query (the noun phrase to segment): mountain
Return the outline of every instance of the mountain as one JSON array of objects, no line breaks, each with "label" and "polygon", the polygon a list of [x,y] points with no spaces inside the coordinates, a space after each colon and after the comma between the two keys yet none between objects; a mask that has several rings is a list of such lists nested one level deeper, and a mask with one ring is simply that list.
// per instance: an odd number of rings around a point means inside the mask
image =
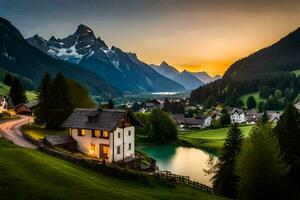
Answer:
[{"label": "mountain", "polygon": [[184,86],[187,90],[192,90],[201,86],[205,84],[195,76],[194,77],[193,73],[189,72],[186,70],[184,70],[173,78],[173,80],[179,83]]},{"label": "mountain", "polygon": [[[258,91],[262,85],[266,85],[272,90],[276,89],[285,90],[285,84],[289,82],[287,79],[292,80],[296,77],[289,72],[300,69],[300,27],[298,29],[284,37],[272,45],[262,49],[244,58],[237,61],[230,66],[224,75],[223,78],[212,83],[206,85],[195,90],[191,94],[191,101],[194,103],[202,103],[209,97],[214,97],[215,100],[221,102],[232,101],[237,99],[242,95]],[[286,86],[292,89],[290,93],[294,93],[297,88],[293,88],[293,86]],[[286,91],[287,95],[290,92]],[[297,80],[293,81],[297,83]],[[294,97],[294,94],[290,95]],[[282,80],[287,80],[286,82]]]},{"label": "mountain", "polygon": [[28,42],[42,51],[55,58],[78,64],[80,66],[89,70],[102,77],[113,86],[125,93],[152,92],[163,91],[181,91],[185,89],[183,86],[160,74],[151,67],[137,58],[136,54],[124,52],[120,48],[114,47],[109,48],[100,37],[96,38],[91,28],[81,24],[74,33],[62,39],[56,38],[52,36],[49,40],[47,40],[37,35],[27,39]]},{"label": "mountain", "polygon": [[164,61],[158,66],[156,65],[150,65],[152,68],[162,75],[170,79],[172,79],[179,74],[180,74],[180,72],[176,70],[173,66],[171,66],[167,63]]},{"label": "mountain", "polygon": [[205,71],[201,72],[197,72],[191,73],[195,76],[205,84],[207,84],[216,80],[220,79],[222,77],[218,75],[217,75],[214,77],[209,76],[207,73],[208,72],[204,72]]},{"label": "mountain", "polygon": [[119,94],[119,91],[112,87],[98,75],[71,63],[60,60],[55,59],[47,55],[31,45],[26,41],[18,30],[8,21],[0,17],[0,64],[4,69],[21,76],[30,79],[36,86],[47,71],[52,76],[60,72],[65,76],[70,79],[76,80],[88,88],[92,92],[99,95],[106,96],[114,96]]}]

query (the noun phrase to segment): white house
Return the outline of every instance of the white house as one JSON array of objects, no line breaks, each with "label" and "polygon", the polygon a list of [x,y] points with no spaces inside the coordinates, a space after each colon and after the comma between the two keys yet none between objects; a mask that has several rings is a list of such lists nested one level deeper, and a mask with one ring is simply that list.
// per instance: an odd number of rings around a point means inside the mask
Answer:
[{"label": "white house", "polygon": [[5,97],[0,96],[0,105],[1,103],[0,109],[0,113],[7,112],[8,106],[8,104]]},{"label": "white house", "polygon": [[246,120],[244,111],[241,109],[235,108],[230,112],[231,122],[232,123],[244,123]]},{"label": "white house", "polygon": [[63,124],[62,127],[69,128],[69,132],[72,138],[77,142],[78,150],[89,155],[96,157],[109,163],[129,160],[135,158],[135,126],[141,124],[130,111],[106,109],[75,109],[73,113],[69,117]]}]

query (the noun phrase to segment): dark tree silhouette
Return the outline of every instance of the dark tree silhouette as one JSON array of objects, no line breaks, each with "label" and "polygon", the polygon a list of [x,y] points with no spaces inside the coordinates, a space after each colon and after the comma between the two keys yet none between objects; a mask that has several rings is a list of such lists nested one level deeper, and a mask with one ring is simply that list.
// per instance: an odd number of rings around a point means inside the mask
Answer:
[{"label": "dark tree silhouette", "polygon": [[18,78],[14,78],[10,89],[10,94],[9,94],[14,105],[17,105],[21,103],[26,103],[27,101],[27,97],[26,97],[24,89],[22,87]]}]

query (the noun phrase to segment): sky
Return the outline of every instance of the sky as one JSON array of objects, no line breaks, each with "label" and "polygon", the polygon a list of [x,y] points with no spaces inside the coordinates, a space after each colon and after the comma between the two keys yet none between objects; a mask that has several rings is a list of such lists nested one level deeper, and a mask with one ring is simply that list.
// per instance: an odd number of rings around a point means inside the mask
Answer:
[{"label": "sky", "polygon": [[84,24],[93,29],[96,36],[100,36],[109,46],[116,46],[127,52],[135,52],[140,59],[149,64],[160,64],[163,60],[181,71],[185,69],[191,71],[207,71],[210,75],[223,74],[229,66],[237,60],[246,56],[277,41],[300,26],[300,1],[292,0],[254,0],[250,1],[244,0],[0,0],[0,16],[9,20],[20,30],[24,37],[29,37],[37,33],[48,40],[53,35],[59,38],[65,37],[73,33],[79,24]]}]

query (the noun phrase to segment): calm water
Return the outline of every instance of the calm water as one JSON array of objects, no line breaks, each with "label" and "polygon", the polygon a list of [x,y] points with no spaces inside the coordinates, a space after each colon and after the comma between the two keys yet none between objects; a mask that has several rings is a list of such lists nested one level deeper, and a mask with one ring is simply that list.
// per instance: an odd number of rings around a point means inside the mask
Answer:
[{"label": "calm water", "polygon": [[209,186],[211,186],[210,180],[211,176],[206,175],[203,170],[207,168],[207,161],[210,154],[207,153],[199,149],[189,147],[167,146],[144,146],[137,148],[141,151],[155,159],[160,170],[168,170],[176,174],[189,176],[193,180],[198,181]]}]

